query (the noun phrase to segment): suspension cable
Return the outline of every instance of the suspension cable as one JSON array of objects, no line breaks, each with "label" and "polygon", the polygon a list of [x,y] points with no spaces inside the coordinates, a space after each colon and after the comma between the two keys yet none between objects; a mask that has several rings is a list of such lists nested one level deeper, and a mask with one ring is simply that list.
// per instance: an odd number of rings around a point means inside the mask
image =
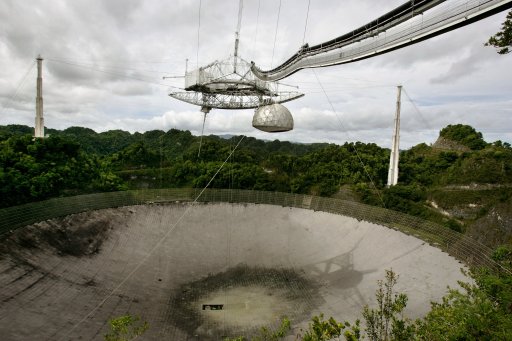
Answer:
[{"label": "suspension cable", "polygon": [[235,35],[235,48],[234,52],[235,62],[235,69],[236,67],[236,57],[238,56],[238,52],[239,40],[241,27],[243,8],[243,0],[240,0],[239,3],[239,7],[238,18],[237,27]]},{"label": "suspension cable", "polygon": [[271,64],[271,68],[273,67],[273,63],[275,50],[277,38],[278,29],[279,25],[280,16],[282,0],[280,0],[279,3],[277,19],[275,33],[273,48],[272,55]]},{"label": "suspension cable", "polygon": [[36,63],[34,60],[29,66],[23,77],[21,79],[13,92],[8,98],[0,113],[0,118],[4,113],[7,109],[7,107],[8,103],[13,102],[17,96],[19,92],[19,91],[25,82],[28,76],[32,70]]},{"label": "suspension cable", "polygon": [[204,132],[205,124],[207,113],[208,112],[204,112],[202,127],[201,133],[199,146],[198,150],[198,154],[197,156],[199,160],[201,149],[202,143]]},{"label": "suspension cable", "polygon": [[308,3],[306,17],[304,31],[302,43],[302,47],[304,45],[305,41],[306,32],[307,28],[309,13],[311,0],[308,0]]},{"label": "suspension cable", "polygon": [[242,141],[246,136],[242,136],[234,148],[214,174],[206,185],[195,198],[192,203],[188,205],[185,211],[177,220],[174,224],[172,224],[165,234],[161,237],[149,251],[135,267],[132,271],[131,270],[118,285],[108,293],[106,297],[102,300],[87,314],[64,334],[59,340],[64,339],[81,324],[100,308],[137,272],[155,251],[159,248],[172,232],[176,229],[179,224],[188,214],[192,207],[194,207],[197,202],[204,192],[210,185],[231,157]]},{"label": "suspension cable", "polygon": [[424,117],[414,101],[411,98],[403,86],[402,89],[404,92],[409,101],[412,105],[415,110],[418,114],[423,123],[427,128],[432,129],[431,125],[428,122]]},{"label": "suspension cable", "polygon": [[178,87],[167,84],[155,82],[140,78],[106,70],[104,70],[88,65],[83,65],[56,59],[50,59],[46,58],[45,60],[51,62],[60,63],[75,67],[82,68],[106,74],[112,75],[123,78],[144,82],[149,84],[163,86],[172,88],[180,90],[185,90],[182,88]]},{"label": "suspension cable", "polygon": [[261,0],[259,0],[258,3],[257,15],[256,22],[256,27],[255,34],[253,38],[252,47],[252,58],[250,59],[254,59],[255,51],[256,51],[255,47],[257,40],[259,26],[259,22],[260,10]]},{"label": "suspension cable", "polygon": [[197,69],[199,69],[199,57],[200,41],[200,37],[201,19],[201,14],[202,0],[199,0],[198,19],[198,23],[197,40],[197,44],[196,59]]},{"label": "suspension cable", "polygon": [[[352,143],[352,147],[366,175],[370,181],[373,187],[376,191],[380,201],[385,208],[386,206],[384,202],[380,190],[376,186],[372,177],[369,173],[367,169],[366,165],[363,161],[356,147],[355,143]],[[350,138],[349,133],[335,109],[317,74],[314,68],[312,70],[331,108],[336,117],[339,124],[344,131],[346,135]]]},{"label": "suspension cable", "polygon": [[[103,69],[117,71],[121,70],[122,71],[130,71],[142,73],[152,73],[161,74],[169,70],[159,70],[151,69],[153,70],[145,69],[139,69],[130,67],[120,66],[114,66],[126,63],[126,62],[131,63],[130,61],[115,63],[115,65],[108,65],[102,64],[98,65],[96,61],[90,60],[80,60],[63,58],[50,57],[46,57],[45,60],[50,60],[58,62],[66,63],[70,63],[78,65],[82,65],[85,67],[89,67],[93,68],[97,67]],[[169,62],[167,63],[160,63],[163,64],[172,64]]]}]

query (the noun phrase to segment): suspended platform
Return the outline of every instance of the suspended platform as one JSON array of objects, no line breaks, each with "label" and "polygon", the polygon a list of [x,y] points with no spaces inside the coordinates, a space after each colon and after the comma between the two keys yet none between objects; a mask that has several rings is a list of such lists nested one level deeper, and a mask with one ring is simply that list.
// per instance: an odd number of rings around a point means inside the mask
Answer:
[{"label": "suspended platform", "polygon": [[284,103],[304,96],[304,94],[294,91],[278,91],[280,84],[273,82],[263,81],[255,77],[251,69],[251,64],[238,56],[232,56],[224,60],[217,61],[195,70],[185,73],[185,91],[172,92],[168,95],[174,98],[191,104],[201,106],[205,111],[213,108],[220,109],[246,109],[257,108],[263,105],[277,103]]}]

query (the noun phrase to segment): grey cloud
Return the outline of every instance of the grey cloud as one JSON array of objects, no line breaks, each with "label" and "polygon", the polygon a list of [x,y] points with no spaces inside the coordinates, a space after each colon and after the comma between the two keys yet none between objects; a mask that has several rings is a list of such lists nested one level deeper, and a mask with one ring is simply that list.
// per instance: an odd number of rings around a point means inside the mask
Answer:
[{"label": "grey cloud", "polygon": [[476,57],[473,49],[469,54],[469,55],[463,58],[458,60],[451,64],[447,72],[431,79],[431,83],[436,84],[441,84],[447,82],[447,81],[454,82],[462,78],[470,77],[473,74],[480,69],[485,66],[486,63],[482,60]]},{"label": "grey cloud", "polygon": [[1,111],[2,111],[3,115],[9,116],[12,117],[11,114],[12,115],[17,112],[34,112],[35,108],[35,106],[33,98],[29,98],[25,96],[23,97],[25,98],[20,98],[18,97],[16,101],[6,101],[2,107]]},{"label": "grey cloud", "polygon": [[104,77],[103,74],[99,76],[95,74],[89,69],[75,66],[75,65],[64,63],[54,62],[50,60],[45,63],[45,67],[48,73],[44,75],[45,77],[50,75],[54,77],[59,81],[67,83],[72,83],[76,86],[79,85],[83,85],[86,80],[89,84],[94,83],[98,84],[100,77]]},{"label": "grey cloud", "polygon": [[152,88],[150,85],[139,83],[141,82],[135,82],[124,82],[120,84],[114,84],[113,86],[112,93],[117,95],[124,96],[138,96],[149,95],[153,93]]},{"label": "grey cloud", "polygon": [[134,0],[110,0],[108,1],[104,1],[101,3],[110,17],[111,17],[116,21],[117,25],[122,27],[130,24],[134,16],[136,16],[136,12],[139,8],[142,5],[140,1]]}]

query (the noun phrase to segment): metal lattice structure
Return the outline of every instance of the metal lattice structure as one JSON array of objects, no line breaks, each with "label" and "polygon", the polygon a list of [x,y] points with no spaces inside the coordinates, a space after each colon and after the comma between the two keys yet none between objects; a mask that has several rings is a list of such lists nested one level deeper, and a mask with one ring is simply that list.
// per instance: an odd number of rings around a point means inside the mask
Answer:
[{"label": "metal lattice structure", "polygon": [[278,83],[263,81],[255,77],[248,62],[239,57],[231,57],[221,61],[216,61],[208,65],[192,71],[185,74],[185,91],[175,92],[171,92],[169,96],[182,101],[205,108],[230,109],[247,109],[256,108],[262,105],[273,103],[284,103],[298,98],[303,96],[303,94],[295,91],[278,91]]},{"label": "metal lattice structure", "polygon": [[238,56],[239,35],[243,8],[243,0],[240,0],[234,54],[228,58],[199,68],[190,72],[185,72],[185,91],[170,92],[169,96],[191,104],[201,106],[201,110],[206,114],[213,108],[222,109],[249,109],[271,104],[288,102],[305,95],[296,91],[279,91],[277,82],[271,82],[257,78],[251,69],[251,64]]}]

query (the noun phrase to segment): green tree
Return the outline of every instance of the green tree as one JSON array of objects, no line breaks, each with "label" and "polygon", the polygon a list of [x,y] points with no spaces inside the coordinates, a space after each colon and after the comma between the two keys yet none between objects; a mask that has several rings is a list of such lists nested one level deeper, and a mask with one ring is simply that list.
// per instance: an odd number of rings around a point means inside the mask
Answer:
[{"label": "green tree", "polygon": [[0,142],[0,207],[10,206],[57,196],[84,193],[100,190],[120,190],[125,188],[118,176],[112,173],[108,164],[100,161],[96,155],[91,155],[84,152],[79,144],[61,136],[53,136],[43,139],[33,139],[29,134],[19,136],[12,136],[6,140]]},{"label": "green tree", "polygon": [[423,320],[418,321],[418,337],[423,340],[510,340],[512,337],[512,320],[510,315],[502,313],[492,300],[486,295],[484,291],[474,285],[462,283],[463,291],[450,289],[449,294],[442,298],[442,303],[432,303],[432,309]]},{"label": "green tree", "polygon": [[[291,328],[291,321],[286,317],[284,317],[281,322],[281,324],[277,330],[273,331],[266,327],[261,327],[258,334],[250,339],[252,341],[275,341],[282,340],[289,332]],[[249,339],[243,336],[239,336],[234,338],[225,338],[224,341],[249,341]]]},{"label": "green tree", "polygon": [[394,288],[397,282],[399,276],[391,270],[386,270],[385,281],[378,280],[378,288],[375,295],[377,300],[377,308],[371,309],[367,306],[364,307],[363,316],[366,322],[366,334],[371,341],[385,341],[389,340],[402,341],[409,340],[413,337],[415,330],[414,326],[411,321],[403,316],[403,310],[405,309],[408,299],[407,295],[400,293],[395,293]]},{"label": "green tree", "polygon": [[140,141],[133,143],[120,152],[118,158],[116,162],[124,167],[129,168],[142,168],[159,166],[160,158],[157,151],[152,150],[148,144],[143,141]]},{"label": "green tree", "polygon": [[473,150],[480,150],[484,148],[487,144],[483,139],[482,134],[478,132],[472,127],[468,125],[457,124],[455,125],[449,125],[440,131],[440,136],[447,139],[457,142],[463,145],[468,147]]},{"label": "green tree", "polygon": [[140,317],[128,315],[125,315],[109,320],[110,332],[104,335],[104,341],[128,341],[133,340],[144,333],[149,327],[149,324],[145,321],[141,321]]},{"label": "green tree", "polygon": [[512,11],[510,11],[507,16],[505,21],[503,22],[501,31],[497,32],[495,35],[491,36],[485,46],[492,46],[497,49],[497,53],[502,54],[507,54],[511,52],[512,44]]},{"label": "green tree", "polygon": [[331,317],[325,321],[322,313],[318,316],[314,316],[309,324],[308,328],[304,333],[304,335],[299,335],[303,341],[324,341],[333,340],[334,338],[338,338],[343,335],[346,341],[353,341],[360,340],[361,336],[360,328],[358,319],[353,326],[348,322],[342,323]]},{"label": "green tree", "polygon": [[422,319],[417,322],[417,337],[423,340],[512,340],[512,248],[509,244],[497,248],[492,256],[500,267],[499,271],[483,268],[474,270],[471,274],[475,280],[475,284],[459,283],[463,290],[452,290],[443,298],[441,303],[432,303],[431,311]]}]

